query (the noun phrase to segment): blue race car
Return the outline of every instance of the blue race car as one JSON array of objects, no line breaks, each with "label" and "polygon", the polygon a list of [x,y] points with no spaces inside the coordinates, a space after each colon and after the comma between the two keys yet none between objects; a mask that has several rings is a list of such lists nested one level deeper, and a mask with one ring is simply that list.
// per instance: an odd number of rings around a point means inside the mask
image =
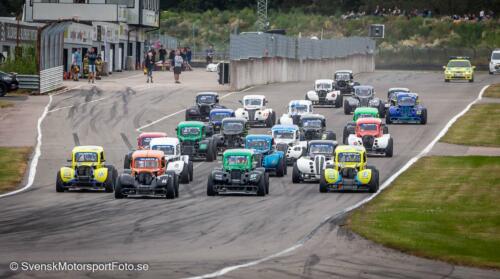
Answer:
[{"label": "blue race car", "polygon": [[281,151],[277,151],[273,146],[274,142],[272,135],[256,135],[254,134],[246,136],[245,141],[245,149],[253,149],[255,153],[261,155],[261,166],[265,168],[267,172],[274,172],[276,176],[281,177],[287,174],[287,167],[286,162],[285,153]]},{"label": "blue race car", "polygon": [[417,93],[398,92],[393,94],[393,100],[390,105],[387,111],[386,118],[386,124],[399,123],[412,123],[427,124],[427,109],[420,104],[419,97]]},{"label": "blue race car", "polygon": [[215,108],[217,109],[212,109],[209,114],[209,123],[212,125],[214,132],[219,132],[222,124],[222,119],[230,117],[234,117],[234,111],[231,109],[219,108]]}]

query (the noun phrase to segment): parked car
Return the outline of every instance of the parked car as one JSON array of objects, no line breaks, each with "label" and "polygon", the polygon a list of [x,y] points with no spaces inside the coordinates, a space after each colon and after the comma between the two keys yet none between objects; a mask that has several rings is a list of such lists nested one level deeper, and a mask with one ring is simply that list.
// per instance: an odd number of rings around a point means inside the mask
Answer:
[{"label": "parked car", "polygon": [[5,96],[8,92],[16,90],[19,88],[19,82],[17,78],[17,74],[15,73],[7,73],[0,71],[0,97],[1,97]]}]

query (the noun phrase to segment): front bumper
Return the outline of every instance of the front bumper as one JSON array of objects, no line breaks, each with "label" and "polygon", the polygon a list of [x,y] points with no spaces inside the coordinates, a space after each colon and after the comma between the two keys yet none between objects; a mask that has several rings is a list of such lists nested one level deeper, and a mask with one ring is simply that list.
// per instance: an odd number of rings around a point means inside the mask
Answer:
[{"label": "front bumper", "polygon": [[471,73],[454,73],[450,74],[445,74],[445,79],[448,80],[470,80],[473,78],[473,74]]},{"label": "front bumper", "polygon": [[388,116],[391,122],[394,123],[420,123],[422,119],[422,117],[416,116]]},{"label": "front bumper", "polygon": [[63,187],[67,190],[82,191],[80,190],[100,191],[105,190],[105,186],[104,183],[98,182],[95,180],[85,180],[83,181],[81,180],[74,179],[68,182],[64,183],[63,182]]},{"label": "front bumper", "polygon": [[139,185],[141,186],[131,187],[125,187],[121,189],[121,193],[126,196],[129,197],[166,197],[166,186],[157,186],[143,185]]},{"label": "front bumper", "polygon": [[355,179],[342,179],[337,182],[332,184],[327,184],[327,189],[330,191],[365,191],[369,190],[369,189],[368,185],[360,183],[360,182]]}]

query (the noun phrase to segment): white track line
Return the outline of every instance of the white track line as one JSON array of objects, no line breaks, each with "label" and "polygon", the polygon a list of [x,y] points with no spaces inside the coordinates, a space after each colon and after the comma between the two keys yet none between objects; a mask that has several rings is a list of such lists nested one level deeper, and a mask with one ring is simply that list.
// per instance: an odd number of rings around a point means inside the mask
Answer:
[{"label": "white track line", "polygon": [[[136,129],[137,132],[141,132],[143,129],[147,128],[156,124],[172,117],[178,114],[182,113],[186,111],[186,109],[182,109],[182,110],[177,111],[168,115],[162,117],[145,125],[140,127]],[[220,99],[223,99],[227,97],[236,93],[246,92],[247,91],[255,87],[253,86],[252,86],[240,91],[231,92],[220,97]]]},{"label": "white track line", "polygon": [[49,101],[46,106],[42,114],[38,120],[37,127],[38,136],[37,137],[37,143],[35,148],[35,152],[30,164],[28,180],[27,184],[23,188],[19,189],[0,195],[0,198],[7,197],[24,191],[30,188],[33,184],[35,178],[37,165],[38,165],[39,158],[41,155],[42,135],[42,131],[41,126],[43,121],[48,114],[48,110],[52,102],[53,97],[49,94]]},{"label": "white track line", "polygon": [[327,217],[308,234],[305,236],[294,245],[288,248],[276,253],[260,259],[243,264],[226,267],[212,273],[186,278],[189,279],[198,279],[213,278],[221,276],[238,269],[257,265],[261,263],[288,253],[297,249],[304,245],[322,225],[335,218],[343,215],[355,209],[372,200],[390,185],[397,177],[430,151],[433,147],[445,134],[449,129],[453,123],[455,123],[457,119],[465,114],[470,108],[473,105],[482,99],[482,95],[489,85],[485,85],[481,90],[477,98],[473,101],[463,110],[452,118],[439,133],[421,152],[411,159],[401,168],[395,173],[387,179],[384,182],[380,187],[380,190],[367,198],[331,216]]}]

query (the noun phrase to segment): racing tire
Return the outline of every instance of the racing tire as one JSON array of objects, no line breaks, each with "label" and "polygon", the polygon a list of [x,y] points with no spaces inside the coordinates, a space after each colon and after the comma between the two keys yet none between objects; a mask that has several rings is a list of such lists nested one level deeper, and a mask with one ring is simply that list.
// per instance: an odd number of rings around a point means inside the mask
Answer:
[{"label": "racing tire", "polygon": [[324,171],[325,170],[322,170],[320,175],[319,192],[322,193],[327,193],[328,191],[328,185],[325,178]]},{"label": "racing tire", "polygon": [[130,169],[131,165],[131,154],[126,154],[124,157],[124,169]]},{"label": "racing tire", "polygon": [[379,174],[378,170],[374,167],[370,166],[367,166],[367,168],[372,170],[372,175],[370,180],[368,184],[369,192],[372,193],[376,193],[379,189]]},{"label": "racing tire", "polygon": [[332,131],[327,131],[326,134],[326,139],[329,140],[336,140],[336,134]]},{"label": "racing tire", "polygon": [[188,161],[189,177],[189,181],[193,181],[194,177],[193,172],[194,174],[194,168],[193,163],[192,161]]},{"label": "racing tire", "polygon": [[386,113],[385,105],[382,102],[382,100],[379,104],[378,110],[379,112],[379,116],[380,118],[384,118]]},{"label": "racing tire", "polygon": [[350,134],[347,127],[348,126],[344,127],[343,132],[343,144],[347,145],[348,143],[348,138]]},{"label": "racing tire", "polygon": [[472,77],[469,81],[469,83],[473,83],[474,81],[474,77]]},{"label": "racing tire", "polygon": [[169,180],[168,178],[167,184],[165,187],[166,192],[165,197],[167,199],[175,199],[176,195],[175,182],[175,177],[174,179],[170,178]]},{"label": "racing tire", "polygon": [[422,115],[421,119],[420,124],[425,125],[427,122],[427,109],[423,109],[422,111]]},{"label": "racing tire", "polygon": [[334,108],[339,108],[343,106],[343,98],[342,94],[339,94],[336,99],[335,102],[334,106],[336,107]]},{"label": "racing tire", "polygon": [[265,196],[266,194],[266,186],[267,188],[266,181],[266,173],[264,173],[261,177],[259,181],[257,193],[257,196]]},{"label": "racing tire", "polygon": [[293,165],[292,177],[292,181],[294,184],[299,183],[300,183],[300,173],[298,169],[297,163],[295,161]]},{"label": "racing tire", "polygon": [[[488,71],[490,75],[491,75],[495,74],[493,72],[489,70],[490,71]],[[0,91],[0,95],[1,97],[1,93]]]},{"label": "racing tire", "polygon": [[450,80],[448,79],[444,79],[445,82],[450,82]]},{"label": "racing tire", "polygon": [[7,89],[5,85],[4,84],[0,84],[0,97],[2,97],[6,95],[7,93]]},{"label": "racing tire", "polygon": [[392,124],[392,122],[390,118],[390,114],[388,113],[387,112],[385,119],[386,117],[386,124]]},{"label": "racing tire", "polygon": [[191,118],[189,113],[188,110],[186,110],[185,115],[185,119],[186,121],[190,121],[191,119],[189,118]]},{"label": "racing tire", "polygon": [[189,166],[189,162],[188,164],[184,164],[184,166],[181,172],[180,177],[180,182],[184,184],[188,184],[190,180]]},{"label": "racing tire", "polygon": [[214,148],[214,143],[212,139],[210,139],[208,143],[207,148],[206,160],[207,162],[211,162],[214,161],[215,158],[214,153],[216,154],[217,151],[213,152],[215,151],[213,150],[217,148],[216,147]]},{"label": "racing tire", "polygon": [[286,165],[284,163],[285,159],[284,157],[279,160],[278,165],[276,171],[276,176],[279,177],[283,177],[285,173],[285,169]]},{"label": "racing tire", "polygon": [[208,176],[207,185],[207,196],[215,196],[217,194],[215,190],[214,189],[213,181],[211,175]]},{"label": "racing tire", "polygon": [[113,193],[115,187],[115,183],[114,182],[116,178],[114,176],[114,167],[108,167],[108,174],[104,183],[105,191],[107,193]]},{"label": "racing tire", "polygon": [[269,178],[269,174],[267,173],[265,173],[266,190],[266,195],[269,194],[269,185],[270,187]]},{"label": "racing tire", "polygon": [[57,172],[56,183],[56,192],[60,193],[65,191],[64,184],[61,177],[61,172],[59,171]]},{"label": "racing tire", "polygon": [[344,114],[347,115],[351,114],[351,108],[348,101],[346,99],[344,102]]},{"label": "racing tire", "polygon": [[115,188],[114,193],[115,199],[121,199],[125,198],[125,195],[123,195],[122,190],[122,186],[121,182],[119,178],[117,178],[115,184]]},{"label": "racing tire", "polygon": [[383,134],[389,134],[389,130],[387,126],[385,125],[383,125]]},{"label": "racing tire", "polygon": [[393,140],[391,137],[388,142],[388,144],[385,151],[385,157],[393,157]]}]

